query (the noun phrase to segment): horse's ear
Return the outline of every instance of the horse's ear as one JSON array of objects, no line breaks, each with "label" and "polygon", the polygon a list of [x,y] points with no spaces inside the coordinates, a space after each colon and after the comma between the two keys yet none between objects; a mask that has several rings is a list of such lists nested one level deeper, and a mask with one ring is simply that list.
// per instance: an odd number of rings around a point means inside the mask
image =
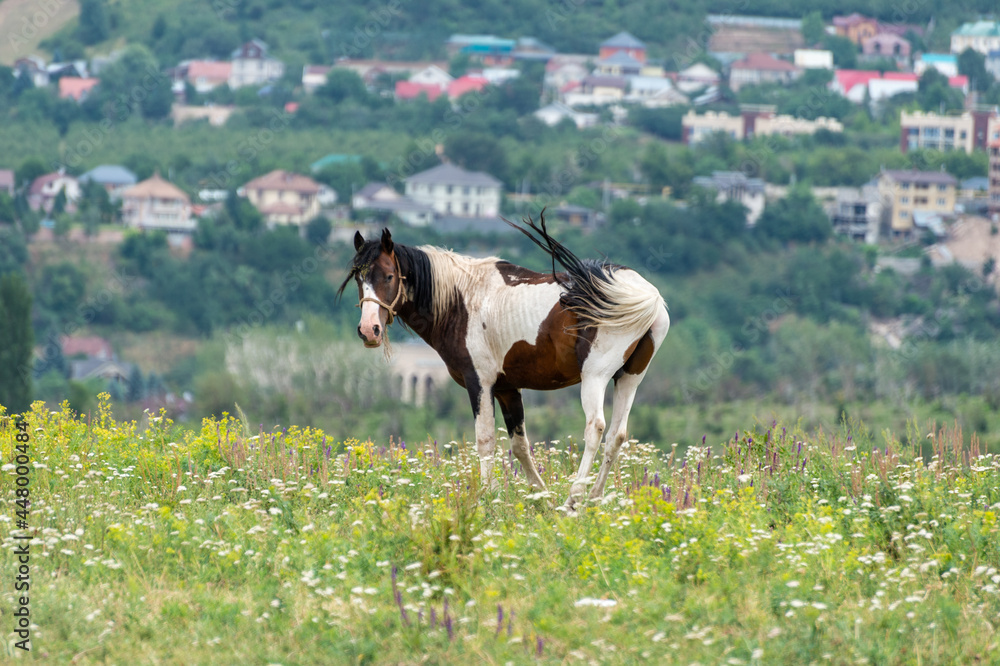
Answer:
[{"label": "horse's ear", "polygon": [[383,251],[388,254],[393,252],[394,245],[391,236],[391,234],[388,228],[384,228],[381,239],[381,246]]},{"label": "horse's ear", "polygon": [[360,252],[364,245],[365,241],[360,231],[356,231],[354,239],[354,245],[356,252]]}]

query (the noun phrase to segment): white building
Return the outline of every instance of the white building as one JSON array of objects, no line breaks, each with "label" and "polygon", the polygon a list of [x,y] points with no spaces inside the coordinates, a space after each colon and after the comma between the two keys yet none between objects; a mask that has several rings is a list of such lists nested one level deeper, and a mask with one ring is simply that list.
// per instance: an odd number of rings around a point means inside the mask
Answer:
[{"label": "white building", "polygon": [[832,52],[828,50],[812,49],[796,49],[793,53],[793,61],[795,66],[804,69],[833,69],[834,64]]},{"label": "white building", "polygon": [[471,172],[449,163],[446,163],[414,175],[405,180],[405,193],[407,197],[418,203],[431,206],[437,214],[450,216],[484,218],[497,216],[499,212],[502,182],[488,174],[480,172]]},{"label": "white building", "polygon": [[234,89],[245,86],[257,86],[280,79],[284,73],[284,64],[280,61],[267,55],[268,46],[260,39],[253,39],[234,51],[232,55],[232,66],[229,81],[230,88]]},{"label": "white building", "polygon": [[598,123],[599,115],[595,113],[577,112],[565,104],[558,102],[553,103],[539,109],[532,114],[549,126],[554,126],[559,124],[563,120],[568,118],[574,122],[577,127],[581,129],[594,126]]}]

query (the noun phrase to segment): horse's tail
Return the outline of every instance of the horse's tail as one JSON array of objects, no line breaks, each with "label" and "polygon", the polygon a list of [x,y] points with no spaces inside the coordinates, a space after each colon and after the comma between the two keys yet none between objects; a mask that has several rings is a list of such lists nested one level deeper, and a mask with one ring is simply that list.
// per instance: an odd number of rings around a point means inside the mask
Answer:
[{"label": "horse's tail", "polygon": [[[581,260],[566,247],[551,237],[547,231],[543,211],[540,217],[540,227],[529,217],[523,220],[527,228],[505,219],[506,222],[523,233],[552,257],[554,278],[567,290],[561,298],[562,306],[578,315],[579,326],[627,328],[642,333],[651,327],[665,304],[658,290],[636,272],[606,261]],[[561,278],[555,271],[556,262],[565,270],[570,279]]]}]

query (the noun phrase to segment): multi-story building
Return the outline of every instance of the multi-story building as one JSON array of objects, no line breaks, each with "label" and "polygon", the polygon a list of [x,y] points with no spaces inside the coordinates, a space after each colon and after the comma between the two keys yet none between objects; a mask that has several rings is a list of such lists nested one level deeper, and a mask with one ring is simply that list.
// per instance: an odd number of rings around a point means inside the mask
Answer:
[{"label": "multi-story building", "polygon": [[740,140],[754,136],[812,134],[821,129],[833,132],[843,132],[843,125],[835,119],[821,117],[814,120],[809,120],[786,115],[776,115],[774,105],[742,105],[740,116],[732,116],[725,112],[708,112],[699,116],[694,110],[690,110],[682,119],[683,139],[686,144],[693,145],[713,134],[721,132],[733,140]]},{"label": "multi-story building", "polygon": [[233,89],[245,86],[254,86],[261,85],[280,79],[284,72],[284,64],[279,60],[268,56],[268,45],[259,39],[252,39],[233,52],[229,80],[229,86]]},{"label": "multi-story building", "polygon": [[986,55],[991,51],[1000,49],[1000,21],[992,20],[982,20],[964,24],[951,33],[950,48],[951,53],[958,54],[969,48]]},{"label": "multi-story building", "polygon": [[283,224],[302,225],[317,217],[324,205],[332,205],[336,200],[336,194],[329,188],[305,176],[281,170],[275,170],[248,182],[236,192],[239,196],[244,196],[262,214],[269,225]]},{"label": "multi-story building", "polygon": [[405,180],[405,195],[415,202],[431,206],[435,212],[441,215],[482,218],[496,216],[499,211],[502,182],[486,173],[468,171],[450,163],[446,163],[412,176]]},{"label": "multi-story building", "polygon": [[770,83],[785,84],[794,80],[800,76],[802,70],[790,62],[776,58],[766,53],[751,53],[744,58],[732,63],[730,67],[729,86],[734,92],[747,85],[757,85]]},{"label": "multi-story building", "polygon": [[988,144],[988,153],[989,157],[988,174],[989,183],[988,187],[989,201],[988,205],[990,214],[995,215],[1000,214],[1000,138],[992,136]]},{"label": "multi-story building", "polygon": [[179,188],[162,178],[156,172],[152,177],[122,191],[122,221],[127,226],[145,229],[156,229],[174,233],[190,233],[195,229],[196,221],[191,218],[192,207],[188,195]]},{"label": "multi-story building", "polygon": [[956,199],[956,179],[945,171],[883,170],[878,178],[878,193],[888,213],[889,227],[894,238],[907,238],[912,236],[920,224],[919,219],[934,216],[942,217],[954,214]]},{"label": "multi-story building", "polygon": [[877,186],[868,184],[860,188],[838,188],[834,199],[825,205],[825,209],[830,218],[835,232],[847,236],[852,239],[872,244],[877,242],[882,218],[882,205]]},{"label": "multi-story building", "polygon": [[994,110],[974,109],[954,115],[941,115],[931,112],[913,111],[915,112],[901,111],[900,118],[901,131],[900,148],[902,152],[920,148],[942,150],[963,150],[967,153],[972,153],[976,149],[986,149],[988,142],[991,138],[1000,138],[1000,116]]}]

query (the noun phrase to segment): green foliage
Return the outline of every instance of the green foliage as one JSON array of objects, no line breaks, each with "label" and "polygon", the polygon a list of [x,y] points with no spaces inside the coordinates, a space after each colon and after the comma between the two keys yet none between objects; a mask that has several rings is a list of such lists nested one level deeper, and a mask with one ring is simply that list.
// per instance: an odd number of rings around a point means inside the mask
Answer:
[{"label": "green foliage", "polygon": [[971,89],[981,92],[987,91],[994,82],[994,77],[986,70],[985,63],[985,56],[977,51],[968,48],[957,56],[959,73],[968,77]]},{"label": "green foliage", "polygon": [[961,91],[950,87],[947,77],[934,68],[929,68],[920,77],[916,99],[921,109],[941,113],[951,110],[958,110],[963,108],[964,99]]},{"label": "green foliage", "polygon": [[444,151],[448,158],[459,166],[468,170],[487,173],[501,180],[507,180],[509,169],[505,149],[494,137],[482,133],[464,130],[460,130],[447,137],[444,144]]},{"label": "green foliage", "polygon": [[825,29],[825,22],[821,13],[817,10],[805,15],[802,20],[802,25],[801,32],[806,45],[819,44],[826,34]]},{"label": "green foliage", "polygon": [[42,269],[40,280],[36,290],[39,305],[48,309],[64,320],[68,320],[73,315],[85,296],[85,277],[75,264],[68,262],[62,262],[54,264],[49,264]]},{"label": "green foliage", "polygon": [[0,277],[0,405],[6,408],[8,413],[21,413],[29,407],[32,393],[31,374],[32,364],[33,333],[31,323],[31,295],[27,284],[22,276],[16,273],[8,273]]},{"label": "green foliage", "polygon": [[307,222],[306,231],[306,239],[311,243],[318,245],[325,245],[329,238],[332,228],[331,222],[325,216],[319,216]]},{"label": "green foliage", "polygon": [[680,141],[683,137],[682,118],[687,111],[687,107],[671,107],[660,109],[649,109],[639,106],[635,106],[629,109],[628,121],[631,126],[663,139],[674,141]]},{"label": "green foliage", "polygon": [[93,45],[108,39],[110,31],[105,5],[105,0],[80,0],[80,11],[79,24],[76,31],[76,37],[84,45]]},{"label": "green foliage", "polygon": [[756,226],[756,232],[766,237],[775,239],[783,243],[798,242],[808,243],[813,242],[823,242],[832,235],[832,227],[828,217],[813,197],[810,188],[800,186],[790,189],[785,197],[766,206]]}]

